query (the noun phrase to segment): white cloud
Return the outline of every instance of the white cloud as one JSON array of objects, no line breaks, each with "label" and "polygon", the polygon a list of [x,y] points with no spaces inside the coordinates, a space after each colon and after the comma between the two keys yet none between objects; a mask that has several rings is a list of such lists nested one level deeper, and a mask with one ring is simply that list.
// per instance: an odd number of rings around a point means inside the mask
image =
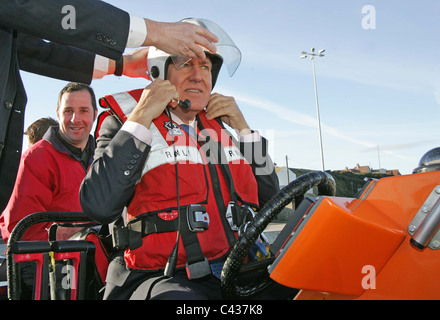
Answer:
[{"label": "white cloud", "polygon": [[[410,139],[400,136],[402,143],[391,142],[400,135],[394,136],[391,140],[387,139],[387,133],[394,130],[401,131],[417,124],[382,126],[376,123],[366,126],[358,125],[354,130],[353,126],[348,126],[349,130],[343,130],[321,123],[323,135],[325,164],[327,169],[338,170],[346,166],[351,167],[358,163],[369,165],[376,168],[379,166],[378,160],[377,143],[370,141],[368,137],[374,137],[374,142],[380,136],[383,144],[379,146],[381,167],[389,169],[399,169],[401,173],[406,174],[411,173],[412,169],[416,166],[423,151],[430,148],[429,144],[435,143],[436,139],[427,139],[422,136],[414,136]],[[296,125],[289,128],[284,126],[273,130],[266,128],[256,128],[263,129],[262,133],[271,143],[269,152],[277,163],[283,165],[287,154],[293,166],[319,170],[320,166],[316,119],[306,114],[291,109],[282,105],[255,96],[251,97],[245,94],[237,94],[230,90],[219,88],[224,95],[234,96],[239,106],[244,104],[270,112],[281,121],[287,121]]]},{"label": "white cloud", "polygon": [[[317,120],[310,116],[275,103],[263,99],[259,97],[258,98],[246,96],[242,94],[229,93],[224,93],[233,96],[238,101],[244,103],[272,112],[275,116],[298,125],[314,128],[317,128]],[[375,145],[367,141],[364,141],[353,138],[351,134],[346,134],[338,129],[329,126],[322,122],[321,121],[321,126],[323,133],[331,135],[340,139],[360,145],[366,147],[371,147]],[[222,92],[226,92],[224,89]]]}]

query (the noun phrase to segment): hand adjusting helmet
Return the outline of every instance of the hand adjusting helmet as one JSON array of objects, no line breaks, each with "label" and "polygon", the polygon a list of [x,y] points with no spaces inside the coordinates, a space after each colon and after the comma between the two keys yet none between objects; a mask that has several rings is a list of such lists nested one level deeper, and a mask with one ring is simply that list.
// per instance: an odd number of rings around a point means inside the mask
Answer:
[{"label": "hand adjusting helmet", "polygon": [[[213,54],[205,50],[207,57],[211,60],[212,66],[212,88],[214,88],[216,82],[222,65],[225,65],[231,78],[241,62],[241,52],[230,37],[223,29],[213,22],[207,19],[191,18],[186,18],[180,21],[182,22],[191,23],[205,28],[217,36],[218,42],[213,44],[216,46],[217,52]],[[154,47],[149,47],[148,62],[147,60],[149,75],[152,80],[159,78],[166,80],[169,63],[172,61],[176,67],[183,65],[192,59],[191,58],[171,55]]]}]

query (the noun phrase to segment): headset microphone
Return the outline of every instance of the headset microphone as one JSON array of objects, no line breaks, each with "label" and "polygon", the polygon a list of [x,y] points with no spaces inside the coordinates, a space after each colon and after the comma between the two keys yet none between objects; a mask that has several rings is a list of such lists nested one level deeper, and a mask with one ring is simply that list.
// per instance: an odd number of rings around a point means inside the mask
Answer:
[{"label": "headset microphone", "polygon": [[182,109],[187,110],[191,107],[191,101],[187,99],[183,100],[174,99],[174,97],[172,100],[178,103],[182,108]]}]

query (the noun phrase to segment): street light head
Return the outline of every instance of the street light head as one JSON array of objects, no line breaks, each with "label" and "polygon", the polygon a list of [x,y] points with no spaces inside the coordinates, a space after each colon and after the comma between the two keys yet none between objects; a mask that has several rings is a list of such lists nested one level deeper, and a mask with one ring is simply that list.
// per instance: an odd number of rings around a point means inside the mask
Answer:
[{"label": "street light head", "polygon": [[307,55],[303,55],[302,54],[301,59],[307,58]]},{"label": "street light head", "polygon": [[315,48],[311,48],[311,52],[314,53],[315,52]]},{"label": "street light head", "polygon": [[308,53],[304,51],[301,52],[302,55],[306,55]]},{"label": "street light head", "polygon": [[321,49],[320,51],[319,49],[319,54],[321,54],[325,52],[325,49]]},{"label": "street light head", "polygon": [[317,55],[320,57],[324,57],[326,55],[322,54]]}]

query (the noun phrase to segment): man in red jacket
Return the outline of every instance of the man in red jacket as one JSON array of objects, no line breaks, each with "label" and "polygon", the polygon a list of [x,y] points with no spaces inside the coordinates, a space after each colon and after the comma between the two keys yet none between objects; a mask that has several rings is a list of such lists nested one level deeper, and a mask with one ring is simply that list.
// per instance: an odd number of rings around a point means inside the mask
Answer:
[{"label": "man in red jacket", "polygon": [[[57,112],[60,127],[51,127],[40,141],[25,151],[22,157],[16,183],[10,201],[0,217],[0,226],[3,239],[7,242],[11,231],[20,220],[30,214],[42,211],[82,211],[78,196],[79,187],[93,158],[94,148],[94,139],[90,134],[96,115],[96,102],[93,90],[89,86],[79,83],[69,83],[60,93],[58,101]],[[47,232],[42,224],[31,227],[25,234],[22,240],[47,240]]]},{"label": "man in red jacket", "polygon": [[[90,134],[97,111],[95,95],[92,89],[87,85],[79,83],[70,83],[61,90],[58,100],[57,112],[59,126],[50,127],[42,139],[27,150],[22,156],[16,182],[10,199],[0,218],[0,226],[3,240],[7,242],[11,232],[17,223],[23,218],[32,213],[44,211],[82,211],[78,195],[80,185],[93,158],[95,144],[93,138]],[[22,240],[43,240],[47,241],[48,237],[47,229],[51,223],[42,223],[33,226],[26,231]],[[22,269],[22,277],[24,281],[29,276],[31,282],[33,272],[26,272]]]}]

